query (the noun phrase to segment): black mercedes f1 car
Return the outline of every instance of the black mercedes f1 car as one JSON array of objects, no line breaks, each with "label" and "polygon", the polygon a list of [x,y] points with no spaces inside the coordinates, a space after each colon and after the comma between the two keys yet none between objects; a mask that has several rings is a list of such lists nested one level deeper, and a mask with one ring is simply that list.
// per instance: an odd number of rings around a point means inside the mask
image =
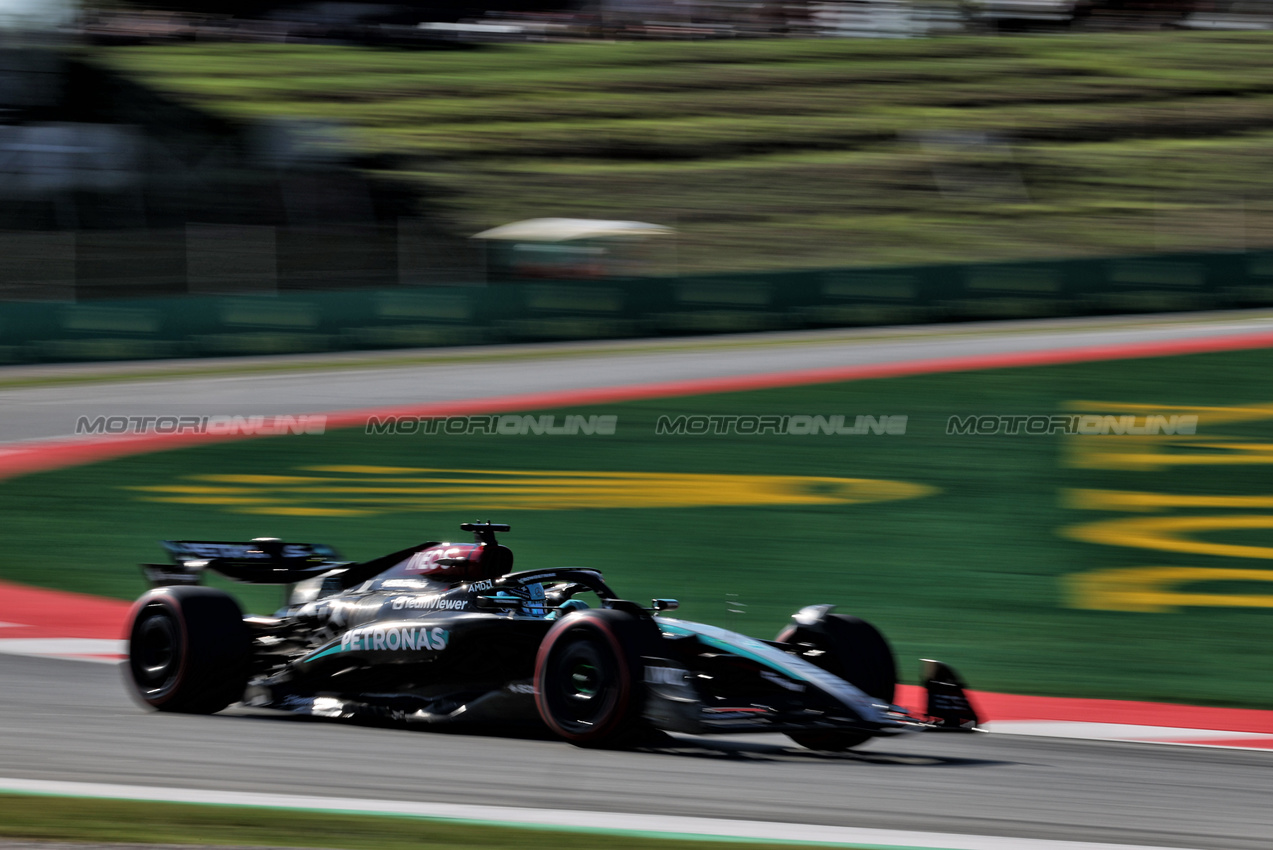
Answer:
[{"label": "black mercedes f1 car", "polygon": [[[897,677],[892,651],[882,635],[868,623],[817,604],[798,611],[774,641],[759,640],[713,626],[668,617],[677,601],[657,598],[649,608],[617,597],[596,570],[571,567],[512,572],[513,554],[494,537],[508,525],[466,522],[474,544],[424,543],[365,562],[340,561],[329,547],[260,538],[247,543],[164,541],[173,563],[142,565],[152,588],[136,602],[130,620],[127,677],[139,699],[160,712],[213,713],[236,703],[326,717],[357,717],[433,724],[471,722],[504,725],[541,722],[559,737],[581,746],[615,746],[633,742],[647,729],[694,733],[782,732],[810,749],[845,750],[874,737],[921,729],[970,730],[979,722],[956,674],[943,663],[924,661],[927,716],[916,716],[892,704]],[[289,603],[273,616],[245,616],[231,595],[199,584],[207,569],[241,582],[291,585]]]}]

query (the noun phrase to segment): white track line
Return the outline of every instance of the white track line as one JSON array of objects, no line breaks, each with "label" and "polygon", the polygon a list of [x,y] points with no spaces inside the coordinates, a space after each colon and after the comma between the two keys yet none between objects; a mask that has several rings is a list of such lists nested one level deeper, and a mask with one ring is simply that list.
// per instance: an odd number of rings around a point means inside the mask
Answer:
[{"label": "white track line", "polygon": [[[990,733],[1078,739],[1170,744],[1187,744],[1193,746],[1213,746],[1227,748],[1268,750],[1268,744],[1273,742],[1273,734],[1250,732],[1077,721],[1045,721],[1002,720],[986,722],[982,727]],[[1242,746],[1245,741],[1253,746]]]},{"label": "white track line", "polygon": [[39,657],[50,657],[71,660],[105,663],[118,663],[126,651],[125,641],[121,640],[80,638],[0,638],[0,654],[8,654]]},{"label": "white track line", "polygon": [[394,816],[518,827],[543,828],[602,833],[638,834],[652,837],[763,841],[855,847],[943,850],[1165,850],[1169,848],[1100,843],[825,826],[709,818],[474,805],[220,791],[8,778],[0,778],[0,792],[157,802],[181,803]]},{"label": "white track line", "polygon": [[984,729],[993,733],[1051,737],[1080,738],[1102,740],[1134,740],[1233,739],[1248,738],[1261,740],[1273,738],[1270,734],[1205,729],[1196,729],[1127,724],[1075,721],[1057,721],[1003,720],[984,723]]}]

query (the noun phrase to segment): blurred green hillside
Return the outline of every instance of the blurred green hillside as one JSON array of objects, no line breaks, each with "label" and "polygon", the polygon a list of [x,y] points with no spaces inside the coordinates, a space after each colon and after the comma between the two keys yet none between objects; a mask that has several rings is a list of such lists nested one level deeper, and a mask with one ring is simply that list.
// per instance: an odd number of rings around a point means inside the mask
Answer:
[{"label": "blurred green hillside", "polygon": [[459,235],[529,216],[567,216],[639,219],[680,228],[674,268],[684,272],[1073,256],[1178,250],[1231,250],[1273,243],[1273,33],[1161,33],[1049,37],[971,37],[906,40],[787,40],[738,42],[517,45],[462,51],[412,52],[324,46],[214,44],[167,47],[96,48],[95,59],[217,113],[245,118],[310,117],[341,122],[354,146],[377,157],[380,166],[424,185],[426,199]]}]

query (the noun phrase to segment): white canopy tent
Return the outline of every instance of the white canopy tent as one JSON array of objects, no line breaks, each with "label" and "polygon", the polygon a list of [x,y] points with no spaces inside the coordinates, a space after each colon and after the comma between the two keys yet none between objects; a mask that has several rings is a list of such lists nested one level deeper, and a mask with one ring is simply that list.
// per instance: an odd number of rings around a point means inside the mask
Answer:
[{"label": "white canopy tent", "polygon": [[523,242],[560,242],[587,239],[601,239],[619,237],[644,237],[674,234],[673,228],[646,222],[566,218],[536,218],[505,224],[476,234],[471,238]]},{"label": "white canopy tent", "polygon": [[566,218],[537,218],[507,224],[475,234],[472,238],[483,240],[487,246],[488,280],[544,279],[598,279],[647,275],[660,265],[647,242],[647,237],[666,237],[675,233],[674,228],[646,222]]}]

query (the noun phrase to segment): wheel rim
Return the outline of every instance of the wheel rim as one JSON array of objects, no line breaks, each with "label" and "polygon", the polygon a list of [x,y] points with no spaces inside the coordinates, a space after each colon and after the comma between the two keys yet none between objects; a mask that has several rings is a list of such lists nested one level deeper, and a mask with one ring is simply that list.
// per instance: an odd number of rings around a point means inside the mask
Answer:
[{"label": "wheel rim", "polygon": [[545,683],[545,697],[555,722],[567,732],[582,735],[599,730],[611,719],[619,698],[619,682],[616,663],[607,648],[589,636],[582,635],[568,642],[551,661]]},{"label": "wheel rim", "polygon": [[130,642],[129,662],[133,677],[144,697],[149,699],[161,697],[173,687],[179,675],[182,650],[182,641],[179,625],[169,611],[158,605],[151,605],[143,609],[134,626]]}]

